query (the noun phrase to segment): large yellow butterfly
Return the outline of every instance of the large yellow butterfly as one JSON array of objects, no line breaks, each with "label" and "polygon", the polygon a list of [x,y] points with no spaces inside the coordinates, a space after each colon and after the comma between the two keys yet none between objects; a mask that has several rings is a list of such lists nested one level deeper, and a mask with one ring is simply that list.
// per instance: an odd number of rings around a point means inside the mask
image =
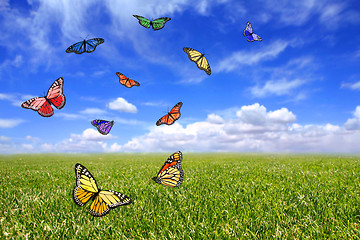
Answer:
[{"label": "large yellow butterfly", "polygon": [[126,205],[132,202],[130,198],[125,195],[115,191],[109,190],[100,190],[97,185],[96,181],[90,172],[81,164],[77,163],[75,166],[76,180],[76,185],[73,191],[73,199],[78,206],[84,206],[90,199],[94,199],[90,206],[89,212],[92,216],[101,217],[107,214],[112,209],[122,205]]},{"label": "large yellow butterfly", "polygon": [[192,61],[196,63],[198,68],[205,71],[208,75],[211,75],[211,69],[209,64],[207,60],[204,56],[205,55],[191,48],[184,47],[183,50],[184,52],[188,54],[188,58]]},{"label": "large yellow butterfly", "polygon": [[152,178],[155,182],[163,185],[173,187],[177,187],[182,183],[184,175],[184,173],[181,166],[182,159],[182,155],[181,150],[177,152],[173,153],[165,162],[163,166],[160,170],[156,177]]}]

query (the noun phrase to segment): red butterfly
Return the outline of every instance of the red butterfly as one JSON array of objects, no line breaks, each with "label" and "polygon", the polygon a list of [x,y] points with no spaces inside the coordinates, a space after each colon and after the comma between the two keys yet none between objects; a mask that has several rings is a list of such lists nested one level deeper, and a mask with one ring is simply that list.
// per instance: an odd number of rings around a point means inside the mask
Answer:
[{"label": "red butterfly", "polygon": [[119,78],[119,80],[120,84],[121,84],[127,87],[127,88],[131,88],[133,86],[140,86],[140,84],[136,81],[128,78],[124,75],[121,73],[117,72],[116,74]]},{"label": "red butterfly", "polygon": [[172,125],[175,121],[179,119],[181,115],[180,113],[180,109],[184,103],[180,102],[176,104],[168,114],[160,118],[156,123],[157,127],[158,126],[162,124]]},{"label": "red butterfly", "polygon": [[63,108],[66,102],[65,96],[63,94],[63,89],[64,79],[61,77],[54,81],[54,82],[50,87],[45,97],[36,97],[29,100],[21,104],[22,107],[27,109],[31,109],[38,112],[41,116],[45,117],[49,117],[53,115],[54,111],[50,104],[52,103],[55,107],[59,109]]}]

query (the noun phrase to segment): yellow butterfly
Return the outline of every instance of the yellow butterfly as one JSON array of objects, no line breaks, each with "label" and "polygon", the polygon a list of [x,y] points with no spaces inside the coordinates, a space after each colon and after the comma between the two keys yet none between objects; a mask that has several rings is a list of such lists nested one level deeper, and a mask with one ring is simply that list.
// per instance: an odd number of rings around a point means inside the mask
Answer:
[{"label": "yellow butterfly", "polygon": [[191,48],[184,47],[183,50],[186,54],[187,53],[190,60],[196,63],[198,68],[205,71],[208,75],[211,75],[211,69],[209,64],[207,60],[204,56],[205,55]]},{"label": "yellow butterfly", "polygon": [[171,155],[165,162],[163,166],[160,170],[156,177],[152,178],[155,182],[163,185],[173,187],[177,187],[182,183],[184,175],[184,173],[181,167],[182,158],[182,154],[180,150]]},{"label": "yellow butterfly", "polygon": [[126,205],[131,203],[133,201],[125,195],[115,191],[109,190],[100,190],[97,185],[96,181],[90,172],[81,164],[77,163],[75,166],[76,180],[76,185],[73,191],[73,199],[78,206],[84,206],[90,199],[94,199],[90,206],[89,212],[92,216],[101,217],[107,214],[112,209],[122,205]]}]

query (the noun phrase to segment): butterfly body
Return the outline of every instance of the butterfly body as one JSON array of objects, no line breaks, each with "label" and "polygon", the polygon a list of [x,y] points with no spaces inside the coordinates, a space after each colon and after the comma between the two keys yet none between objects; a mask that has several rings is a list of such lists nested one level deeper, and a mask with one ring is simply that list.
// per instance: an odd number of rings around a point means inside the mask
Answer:
[{"label": "butterfly body", "polygon": [[181,166],[182,158],[182,152],[178,151],[169,156],[162,167],[157,175],[157,176],[152,178],[156,183],[171,187],[178,187],[182,183],[184,175],[184,173]]},{"label": "butterfly body", "polygon": [[94,51],[98,45],[104,43],[104,39],[100,38],[92,38],[94,39],[85,40],[76,43],[72,45],[66,49],[66,52],[69,53],[73,52],[77,54],[81,54],[85,52],[90,53]]},{"label": "butterfly body", "polygon": [[160,118],[156,123],[157,126],[164,124],[168,125],[172,125],[175,121],[179,119],[181,115],[180,110],[183,104],[184,103],[180,102],[176,104],[168,114]]},{"label": "butterfly body", "polygon": [[75,166],[76,181],[76,185],[73,191],[73,199],[76,204],[80,206],[84,206],[87,202],[92,201],[92,202],[89,208],[89,212],[92,216],[101,217],[107,214],[110,210],[119,206],[130,204],[133,201],[125,195],[115,191],[111,190],[102,190],[98,188],[95,178],[92,175],[83,165],[77,163]]},{"label": "butterfly body", "polygon": [[171,20],[171,18],[166,17],[162,17],[151,21],[144,17],[137,15],[132,15],[139,20],[139,24],[142,26],[146,28],[150,28],[150,25],[154,31],[162,29],[165,25],[166,22]]},{"label": "butterfly body", "polygon": [[243,34],[246,38],[247,36],[247,41],[251,42],[256,41],[262,41],[261,37],[254,33],[253,34],[253,29],[250,23],[251,22],[247,22],[247,25],[244,31],[243,30]]},{"label": "butterfly body", "polygon": [[65,96],[63,93],[63,89],[64,79],[61,77],[54,81],[54,82],[50,87],[48,91],[46,96],[42,97],[38,97],[32,98],[24,102],[20,105],[24,108],[29,109],[36,111],[40,115],[44,117],[49,117],[53,115],[54,111],[52,107],[51,108],[51,104],[55,106],[57,109],[61,109],[65,106],[66,100]]},{"label": "butterfly body", "polygon": [[188,57],[191,61],[195,62],[197,66],[200,70],[203,70],[207,73],[205,74],[211,75],[211,69],[209,64],[203,53],[201,53],[198,51],[191,48],[185,47],[184,46],[183,50],[186,54],[187,52]]},{"label": "butterfly body", "polygon": [[100,134],[107,135],[110,131],[113,125],[114,125],[114,121],[101,120],[97,119],[92,121],[91,120],[91,124],[95,127],[96,127]]},{"label": "butterfly body", "polygon": [[130,79],[121,73],[117,72],[116,74],[119,78],[120,85],[121,84],[125,86],[125,87],[130,88],[134,86],[140,86],[140,82],[139,84],[137,81]]}]

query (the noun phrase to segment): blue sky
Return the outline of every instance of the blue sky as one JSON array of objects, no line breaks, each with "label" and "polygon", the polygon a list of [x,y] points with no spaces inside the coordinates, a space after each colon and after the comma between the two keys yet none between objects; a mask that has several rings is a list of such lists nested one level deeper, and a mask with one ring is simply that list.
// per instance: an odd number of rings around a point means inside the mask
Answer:
[{"label": "blue sky", "polygon": [[[0,0],[0,29],[2,37],[0,45],[0,153],[65,152],[139,152],[178,151],[291,152],[331,152],[360,153],[360,5],[355,1],[324,1],[320,0],[286,1],[192,0],[123,1],[103,0],[71,1],[44,0],[14,1]],[[56,109],[53,117],[45,118],[33,111],[21,108],[21,103],[32,97],[43,96],[53,81],[60,77],[64,77],[64,91],[67,101],[63,109]],[[100,37],[106,40],[92,53],[79,55],[65,53],[66,47],[87,37],[91,38]],[[205,53],[212,70],[211,76],[200,70],[188,58],[182,47],[190,47]],[[179,101],[183,101],[182,116],[174,125],[156,127],[155,122]],[[132,14],[154,19],[161,17],[172,17],[162,30],[154,31],[140,26]],[[94,119],[114,120],[115,124],[109,135],[103,137],[89,122]],[[255,31],[264,41],[248,43],[242,33],[248,20]],[[128,89],[118,83],[117,71],[139,82],[141,86]]]}]

